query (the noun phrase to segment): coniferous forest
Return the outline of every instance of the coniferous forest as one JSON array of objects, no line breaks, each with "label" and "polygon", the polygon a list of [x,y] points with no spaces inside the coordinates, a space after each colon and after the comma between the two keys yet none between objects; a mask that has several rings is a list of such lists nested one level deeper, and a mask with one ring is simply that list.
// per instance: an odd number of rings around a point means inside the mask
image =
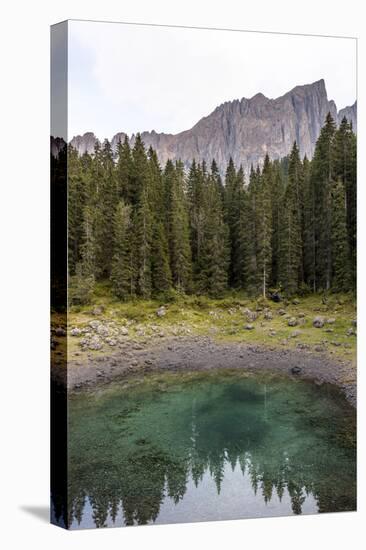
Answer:
[{"label": "coniferous forest", "polygon": [[124,301],[139,297],[147,299],[165,297],[179,293],[191,293],[219,297],[229,289],[242,290],[252,296],[267,295],[276,290],[290,295],[324,291],[344,292],[354,290],[356,283],[356,137],[345,117],[338,128],[329,113],[318,139],[313,159],[301,158],[296,141],[288,156],[280,160],[271,160],[267,155],[262,167],[252,166],[247,179],[242,166],[235,166],[231,158],[223,178],[214,160],[211,165],[193,160],[189,169],[179,162],[167,161],[166,166],[160,166],[156,153],[152,148],[146,151],[141,137],[137,135],[131,148],[128,140],[118,144],[117,153],[113,152],[109,140],[97,145],[94,154],[79,156],[76,150],[68,145],[68,230],[70,301],[74,304],[88,304],[96,282],[108,280],[116,298]]}]

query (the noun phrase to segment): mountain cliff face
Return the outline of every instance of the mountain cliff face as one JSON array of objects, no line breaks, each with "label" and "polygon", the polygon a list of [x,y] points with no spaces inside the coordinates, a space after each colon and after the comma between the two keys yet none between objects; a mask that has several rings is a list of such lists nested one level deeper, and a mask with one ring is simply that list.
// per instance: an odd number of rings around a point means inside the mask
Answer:
[{"label": "mountain cliff face", "polygon": [[[288,154],[296,139],[301,155],[313,156],[316,141],[329,111],[338,124],[345,115],[352,122],[354,130],[357,131],[357,105],[346,107],[338,112],[334,101],[328,100],[324,79],[311,84],[298,86],[277,99],[270,99],[259,93],[250,99],[245,98],[227,102],[219,106],[209,115],[203,118],[192,128],[174,135],[154,132],[143,132],[141,136],[147,148],[151,145],[157,152],[160,162],[164,165],[169,158],[173,160],[181,159],[188,168],[193,158],[204,160],[209,164],[214,157],[220,170],[224,171],[231,156],[238,167],[241,163],[248,174],[251,165],[261,164],[267,152],[271,159],[281,158]],[[72,138],[71,143],[82,155],[85,151],[92,153],[97,139],[92,132]],[[118,141],[125,139],[125,133],[118,133],[112,139],[112,148],[116,149]],[[129,139],[133,146],[134,135]]]}]

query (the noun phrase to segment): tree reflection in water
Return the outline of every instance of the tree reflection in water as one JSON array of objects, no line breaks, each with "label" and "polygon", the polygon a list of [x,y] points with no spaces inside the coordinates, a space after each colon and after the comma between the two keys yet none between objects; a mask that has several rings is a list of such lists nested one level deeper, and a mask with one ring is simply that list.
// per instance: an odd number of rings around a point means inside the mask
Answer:
[{"label": "tree reflection in water", "polygon": [[[355,412],[334,389],[327,387],[320,388],[310,383],[265,375],[257,377],[235,373],[190,375],[188,382],[166,374],[127,390],[115,388],[102,393],[71,397],[69,412],[69,470],[68,523],[72,528],[97,526],[144,524],[157,521],[191,521],[196,519],[194,509],[184,515],[174,515],[171,505],[177,510],[189,491],[197,490],[198,519],[216,519],[223,517],[220,511],[228,508],[233,517],[255,517],[262,514],[260,506],[273,504],[273,516],[285,513],[301,514],[307,498],[314,504],[309,511],[327,512],[354,510],[356,505]],[[245,494],[251,495],[240,500],[222,489],[231,475],[238,479],[239,472]],[[209,510],[208,477],[213,478],[216,488],[217,514]],[[63,514],[59,504],[54,513]],[[162,512],[170,507],[169,517]],[[253,510],[249,509],[250,503],[257,503]]]}]

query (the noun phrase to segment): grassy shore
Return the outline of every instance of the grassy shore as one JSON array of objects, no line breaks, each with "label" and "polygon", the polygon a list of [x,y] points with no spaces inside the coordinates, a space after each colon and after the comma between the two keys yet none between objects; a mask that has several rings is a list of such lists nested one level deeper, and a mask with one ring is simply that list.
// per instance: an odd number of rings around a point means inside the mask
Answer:
[{"label": "grassy shore", "polygon": [[[70,359],[83,356],[85,352],[94,355],[104,355],[116,348],[121,340],[147,343],[152,340],[159,341],[159,338],[197,336],[211,336],[215,341],[251,343],[255,345],[273,348],[301,349],[324,353],[356,363],[356,309],[354,296],[331,294],[326,296],[319,294],[293,298],[277,303],[261,298],[256,300],[239,293],[231,293],[220,299],[196,296],[179,296],[170,301],[144,300],[137,300],[129,302],[120,302],[113,297],[107,285],[97,285],[92,306],[72,307],[69,313],[69,332],[70,336],[68,350]],[[101,325],[91,345],[88,340],[90,325],[94,320]],[[315,317],[321,317],[320,328],[314,326]]]}]

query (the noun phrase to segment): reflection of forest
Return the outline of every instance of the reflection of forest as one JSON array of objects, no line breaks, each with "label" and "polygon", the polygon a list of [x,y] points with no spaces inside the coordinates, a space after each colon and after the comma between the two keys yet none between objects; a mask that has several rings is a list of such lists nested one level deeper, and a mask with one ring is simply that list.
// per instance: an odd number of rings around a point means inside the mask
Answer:
[{"label": "reflection of forest", "polygon": [[[120,423],[114,409],[105,411],[103,417],[86,426],[81,438],[75,431],[75,455],[72,444],[70,450],[68,525],[75,521],[80,524],[87,499],[93,511],[93,521],[97,527],[105,526],[108,518],[114,522],[121,508],[126,525],[143,524],[157,520],[162,502],[169,497],[176,503],[183,499],[190,478],[198,487],[206,471],[211,474],[219,494],[224,477],[224,469],[229,463],[233,468],[239,465],[243,474],[249,474],[253,492],[267,503],[276,492],[280,500],[286,490],[290,497],[293,514],[300,514],[307,495],[312,494],[320,512],[355,510],[355,447],[334,418],[317,419],[284,414],[280,406],[269,412],[263,408],[262,396],[247,393],[244,397],[253,405],[245,410],[245,416],[238,417],[236,390],[231,389],[230,410],[212,406],[218,400],[192,400],[190,409],[178,406],[164,409],[164,416],[160,411],[157,417],[151,417],[152,422],[158,420],[157,433],[151,434],[148,423],[148,416],[135,422],[132,429],[129,420],[135,416],[130,414]],[[225,405],[225,395],[221,394],[222,404]],[[328,424],[326,437],[323,428]],[[312,434],[309,441],[306,430]],[[58,506],[56,513],[62,512]]]}]

